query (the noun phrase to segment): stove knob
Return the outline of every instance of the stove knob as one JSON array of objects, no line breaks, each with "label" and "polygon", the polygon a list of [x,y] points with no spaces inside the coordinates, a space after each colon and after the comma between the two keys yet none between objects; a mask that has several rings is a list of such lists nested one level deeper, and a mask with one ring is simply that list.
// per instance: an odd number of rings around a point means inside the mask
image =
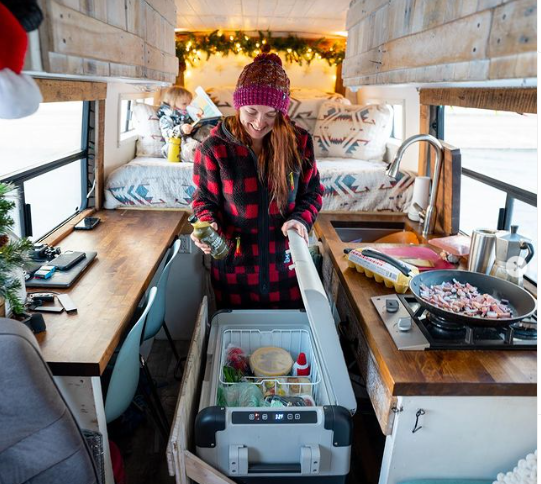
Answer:
[{"label": "stove knob", "polygon": [[397,325],[400,331],[405,332],[409,331],[412,327],[412,321],[410,317],[399,318]]},{"label": "stove knob", "polygon": [[398,312],[399,308],[399,304],[397,300],[395,299],[386,299],[385,308],[388,313],[394,313]]}]

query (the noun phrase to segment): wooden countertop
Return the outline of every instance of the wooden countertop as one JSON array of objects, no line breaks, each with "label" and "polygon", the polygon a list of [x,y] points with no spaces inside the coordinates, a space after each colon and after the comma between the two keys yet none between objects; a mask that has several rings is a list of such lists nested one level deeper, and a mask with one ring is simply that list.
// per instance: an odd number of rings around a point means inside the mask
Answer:
[{"label": "wooden countertop", "polygon": [[[48,330],[36,335],[45,360],[55,375],[74,376],[96,376],[101,375],[130,320],[138,304],[168,248],[181,230],[188,216],[187,212],[173,211],[105,210],[95,214],[102,222],[92,231],[74,231],[58,244],[63,250],[96,251],[98,256],[69,290],[50,289],[56,292],[68,292],[78,309],[77,313],[43,314]],[[29,287],[28,292],[47,291]]]},{"label": "wooden countertop", "polygon": [[[415,395],[508,396],[535,396],[537,392],[537,351],[512,350],[502,351],[459,350],[433,351],[398,351],[371,301],[371,297],[390,294],[395,292],[348,267],[342,250],[347,247],[362,247],[368,244],[354,244],[341,242],[331,224],[331,220],[351,221],[358,220],[364,215],[365,219],[377,220],[378,214],[367,215],[361,214],[320,214],[316,223],[316,230],[325,247],[329,251],[333,264],[361,326],[362,331],[375,358],[383,382],[393,396]],[[406,216],[396,215],[396,220],[405,220]]]}]

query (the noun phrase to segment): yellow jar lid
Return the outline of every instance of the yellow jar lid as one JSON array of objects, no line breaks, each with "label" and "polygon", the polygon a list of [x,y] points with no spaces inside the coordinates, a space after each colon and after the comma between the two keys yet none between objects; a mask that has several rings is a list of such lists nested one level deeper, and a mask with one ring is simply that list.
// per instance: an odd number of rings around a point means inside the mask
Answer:
[{"label": "yellow jar lid", "polygon": [[289,374],[293,364],[293,360],[289,352],[281,348],[269,346],[259,348],[253,352],[249,359],[251,368],[256,376],[283,376]]}]

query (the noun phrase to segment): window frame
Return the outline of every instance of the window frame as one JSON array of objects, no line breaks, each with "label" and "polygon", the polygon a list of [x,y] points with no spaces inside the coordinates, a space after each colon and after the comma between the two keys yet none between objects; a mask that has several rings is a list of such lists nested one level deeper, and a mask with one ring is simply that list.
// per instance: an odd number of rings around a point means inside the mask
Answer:
[{"label": "window frame", "polygon": [[[24,182],[32,179],[77,161],[81,161],[81,186],[82,198],[79,210],[55,227],[48,233],[39,238],[35,242],[56,243],[71,231],[76,223],[83,218],[101,207],[103,197],[101,193],[103,185],[103,157],[105,104],[107,85],[102,82],[62,80],[43,78],[34,78],[40,90],[43,98],[42,103],[61,102],[83,102],[81,149],[62,157],[38,166],[31,167],[9,175],[0,179],[1,181],[12,183],[18,191],[19,195],[18,207],[21,225],[22,236],[32,236],[31,229],[31,223],[24,195]],[[95,206],[89,208],[89,160],[92,156],[94,162]],[[95,147],[91,154],[90,148],[91,138],[91,131],[93,131],[92,141]],[[64,228],[71,222],[70,228]]]},{"label": "window frame", "polygon": [[143,92],[121,93],[118,95],[117,124],[117,148],[127,143],[130,143],[136,140],[138,135],[134,127],[133,129],[126,131],[122,131],[121,125],[122,117],[122,101],[128,101],[128,111],[126,117],[126,128],[132,118],[134,103],[141,100],[145,100],[149,98],[154,98],[155,92],[148,92]]},{"label": "window frame", "polygon": [[[537,88],[447,88],[431,89],[420,89],[421,116],[425,121],[424,131],[433,135],[440,139],[445,140],[444,112],[446,106],[457,106],[469,108],[537,114]],[[514,200],[518,200],[537,209],[537,194],[491,177],[467,168],[462,167],[461,175],[475,180],[505,193],[506,197],[505,207],[500,208],[497,229],[509,230],[512,223]],[[529,282],[532,292],[537,293],[537,283],[525,276],[525,280]],[[428,106],[428,113],[423,116],[423,112]],[[425,166],[431,167],[428,161]]]}]

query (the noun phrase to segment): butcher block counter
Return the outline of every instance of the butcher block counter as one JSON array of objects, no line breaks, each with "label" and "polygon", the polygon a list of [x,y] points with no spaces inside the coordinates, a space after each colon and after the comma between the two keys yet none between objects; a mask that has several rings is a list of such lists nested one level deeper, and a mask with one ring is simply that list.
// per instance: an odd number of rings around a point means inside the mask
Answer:
[{"label": "butcher block counter", "polygon": [[[349,325],[354,324],[359,328],[348,328],[348,332],[353,338],[356,345],[366,344],[369,354],[360,359],[371,357],[383,389],[391,398],[398,395],[447,396],[535,396],[537,388],[537,351],[512,350],[468,351],[457,350],[399,351],[396,347],[371,301],[371,297],[392,294],[396,292],[348,267],[343,250],[347,247],[357,248],[375,244],[342,243],[330,221],[366,220],[378,219],[378,214],[320,214],[316,223],[315,230],[323,245],[324,255],[332,265],[333,274],[338,280],[333,282],[338,310],[342,304],[340,298],[347,297],[345,312],[352,311],[351,315],[345,315]],[[408,220],[404,215],[393,215],[392,220]],[[419,230],[416,223],[414,229]]]}]

